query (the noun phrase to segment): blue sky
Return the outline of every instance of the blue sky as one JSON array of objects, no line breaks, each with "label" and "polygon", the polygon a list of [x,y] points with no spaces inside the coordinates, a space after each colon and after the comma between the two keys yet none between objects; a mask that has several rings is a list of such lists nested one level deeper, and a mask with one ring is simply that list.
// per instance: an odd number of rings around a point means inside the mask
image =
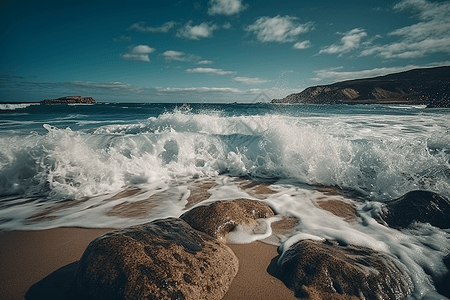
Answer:
[{"label": "blue sky", "polygon": [[450,65],[450,1],[405,0],[399,1],[290,1],[278,0],[256,1],[245,0],[163,1],[98,1],[94,0],[36,1],[8,0],[0,2],[0,102],[35,101],[69,95],[93,96],[98,102],[251,102],[262,93],[270,98],[280,98],[313,85],[327,84],[348,79],[370,77],[422,67]]}]

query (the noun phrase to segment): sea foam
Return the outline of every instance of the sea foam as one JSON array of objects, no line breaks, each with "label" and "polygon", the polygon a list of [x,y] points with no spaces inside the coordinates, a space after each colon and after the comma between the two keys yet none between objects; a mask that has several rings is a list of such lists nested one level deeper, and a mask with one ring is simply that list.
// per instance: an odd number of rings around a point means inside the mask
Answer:
[{"label": "sea foam", "polygon": [[123,186],[149,183],[158,178],[170,179],[188,176],[207,176],[227,173],[232,176],[246,176],[269,179],[294,179],[306,184],[333,186],[355,190],[374,200],[392,199],[414,189],[427,189],[449,196],[450,184],[450,140],[443,129],[449,124],[442,119],[432,121],[422,118],[403,116],[389,119],[377,117],[358,116],[333,118],[312,117],[302,118],[273,114],[250,116],[225,116],[218,112],[196,114],[177,110],[133,124],[106,125],[84,131],[76,131],[44,124],[47,134],[8,135],[1,136],[0,157],[0,195],[48,196],[52,198],[76,198],[117,191]]}]

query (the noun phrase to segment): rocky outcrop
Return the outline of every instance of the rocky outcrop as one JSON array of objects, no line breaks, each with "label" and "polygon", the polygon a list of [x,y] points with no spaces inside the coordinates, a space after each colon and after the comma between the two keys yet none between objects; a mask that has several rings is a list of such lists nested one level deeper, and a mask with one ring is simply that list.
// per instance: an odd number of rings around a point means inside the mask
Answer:
[{"label": "rocky outcrop", "polygon": [[71,290],[74,299],[222,299],[238,270],[238,260],[230,248],[224,244],[209,236],[192,228],[181,219],[173,218],[168,218],[121,230],[110,232],[92,241],[85,251],[80,261]]},{"label": "rocky outcrop", "polygon": [[96,103],[96,102],[92,97],[72,96],[66,96],[68,97],[64,97],[56,99],[48,99],[41,101],[41,103],[48,104],[78,104],[76,103],[91,104]]},{"label": "rocky outcrop", "polygon": [[410,192],[397,199],[386,202],[379,216],[379,220],[394,228],[400,229],[405,228],[415,222],[428,223],[434,226],[444,229],[450,228],[450,201],[445,197],[433,192],[416,190]]},{"label": "rocky outcrop", "polygon": [[345,81],[327,85],[310,87],[301,92],[289,95],[282,99],[274,99],[271,103],[334,104],[342,103],[347,104],[380,104],[387,103],[410,104],[425,104],[431,107],[450,107],[450,67],[438,67],[434,68],[418,69],[371,78]]},{"label": "rocky outcrop", "polygon": [[180,216],[180,218],[184,220],[194,228],[198,230],[206,233],[225,242],[226,242],[228,233],[233,230],[236,226],[241,224],[250,226],[256,222],[256,219],[270,217],[274,215],[274,214],[271,208],[259,201],[246,199],[238,199],[231,201],[220,201],[214,202],[206,206],[198,206]]},{"label": "rocky outcrop", "polygon": [[324,242],[308,240],[301,240],[293,245],[284,252],[278,260],[278,264],[281,270],[281,278],[290,289],[294,290],[297,297],[320,300],[326,299],[404,299],[413,291],[413,284],[409,275],[388,256],[368,248],[349,245],[343,246],[331,241]]}]

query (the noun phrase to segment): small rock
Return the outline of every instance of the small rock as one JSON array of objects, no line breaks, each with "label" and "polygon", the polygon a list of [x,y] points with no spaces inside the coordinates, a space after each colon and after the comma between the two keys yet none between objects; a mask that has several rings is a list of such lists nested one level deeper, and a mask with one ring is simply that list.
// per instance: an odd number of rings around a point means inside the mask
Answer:
[{"label": "small rock", "polygon": [[281,278],[290,289],[294,290],[297,297],[305,297],[309,299],[403,299],[412,292],[413,285],[410,277],[388,256],[370,249],[351,245],[343,246],[331,241],[324,242],[308,240],[301,240],[293,245],[284,252],[278,260],[278,264],[281,270]]},{"label": "small rock", "polygon": [[272,209],[260,201],[245,199],[238,199],[231,201],[220,201],[214,202],[206,206],[198,206],[180,216],[180,218],[190,224],[193,228],[206,233],[225,242],[226,242],[228,233],[233,230],[236,226],[241,224],[248,225],[254,224],[256,219],[270,217],[274,215]]},{"label": "small rock", "polygon": [[168,218],[108,233],[91,242],[85,251],[80,261],[71,290],[76,298],[89,299],[221,299],[225,294],[238,270],[238,262],[237,258],[229,247],[207,235],[192,228],[182,220],[175,218]]},{"label": "small rock", "polygon": [[444,229],[450,228],[450,201],[445,197],[433,192],[416,190],[418,191],[411,191],[399,198],[385,203],[385,206],[382,210],[380,217],[385,223],[394,228],[400,229],[405,228],[415,222],[428,223],[439,228]]}]

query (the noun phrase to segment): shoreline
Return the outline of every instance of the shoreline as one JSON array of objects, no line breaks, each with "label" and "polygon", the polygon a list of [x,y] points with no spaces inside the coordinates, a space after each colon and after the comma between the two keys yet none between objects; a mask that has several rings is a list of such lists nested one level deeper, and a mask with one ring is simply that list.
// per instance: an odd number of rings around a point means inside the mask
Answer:
[{"label": "shoreline", "polygon": [[[23,299],[61,299],[70,286],[72,276],[85,249],[92,240],[105,233],[114,230],[110,228],[102,229],[91,229],[72,227],[61,227],[52,229],[31,231],[0,231],[0,295],[8,300]],[[282,281],[277,278],[276,269],[273,265],[277,256],[277,247],[257,241],[249,244],[227,244],[234,252],[239,260],[239,270],[223,300],[238,299],[264,299],[268,300],[283,299],[296,299],[293,292],[286,287]]]}]

